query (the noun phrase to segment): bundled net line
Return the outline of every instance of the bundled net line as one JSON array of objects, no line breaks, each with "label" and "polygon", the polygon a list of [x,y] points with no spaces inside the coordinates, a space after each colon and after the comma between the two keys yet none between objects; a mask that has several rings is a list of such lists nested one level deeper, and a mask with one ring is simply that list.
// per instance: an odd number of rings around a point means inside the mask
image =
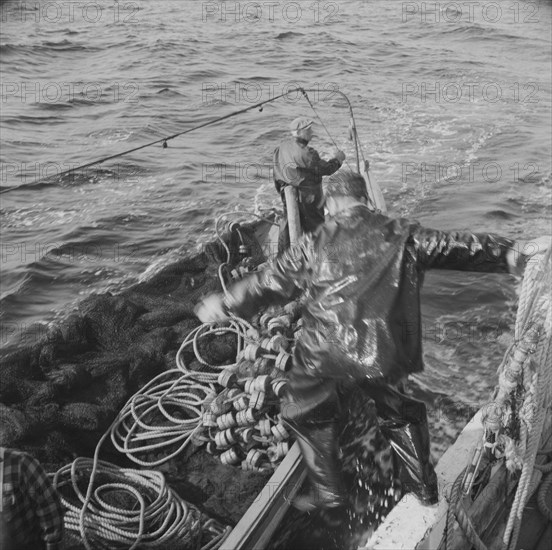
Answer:
[{"label": "bundled net line", "polygon": [[[514,340],[504,357],[498,369],[499,380],[492,403],[487,406],[483,414],[484,438],[476,450],[472,464],[476,469],[465,469],[463,484],[460,477],[456,480],[449,512],[455,516],[469,542],[478,550],[486,550],[486,546],[477,534],[461,499],[462,492],[468,496],[485,447],[497,459],[502,460],[510,473],[520,472],[519,480],[502,541],[502,550],[512,550],[517,547],[524,508],[531,493],[533,472],[537,469],[547,474],[540,486],[537,502],[544,516],[552,521],[552,513],[545,501],[546,494],[552,484],[552,463],[542,466],[535,463],[541,445],[546,416],[549,412],[552,396],[552,304],[549,293],[552,286],[552,249],[529,258],[522,282],[514,332]],[[539,452],[549,454],[552,449]]]}]

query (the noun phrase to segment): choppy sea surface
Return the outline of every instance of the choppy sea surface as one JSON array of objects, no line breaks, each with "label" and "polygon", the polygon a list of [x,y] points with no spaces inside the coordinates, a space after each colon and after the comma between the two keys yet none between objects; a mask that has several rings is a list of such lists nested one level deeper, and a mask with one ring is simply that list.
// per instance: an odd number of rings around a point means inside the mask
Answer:
[{"label": "choppy sea surface", "polygon": [[[336,90],[346,93],[353,106],[363,149],[392,214],[410,217],[434,228],[493,232],[516,239],[530,239],[551,231],[551,2],[543,1],[429,3],[388,0],[229,2],[186,0],[79,1],[11,0],[1,2],[1,265],[1,309],[2,345],[20,340],[30,326],[39,337],[48,322],[66,313],[91,292],[116,291],[148,276],[214,237],[214,218],[229,211],[272,207],[280,202],[272,186],[271,151],[285,135],[290,120],[300,114],[317,118],[300,93],[169,141],[63,176],[59,172],[167,137],[300,86],[316,90],[308,95],[332,137],[354,167],[354,148],[348,137],[348,109]],[[459,398],[476,407],[486,401],[495,382],[495,372],[511,336],[516,304],[516,281],[513,276],[435,271],[427,275],[423,298],[426,371],[418,380],[419,389],[429,397],[443,394]],[[313,145],[326,156],[334,145],[319,123]],[[433,411],[434,421],[448,431],[442,411]]]}]

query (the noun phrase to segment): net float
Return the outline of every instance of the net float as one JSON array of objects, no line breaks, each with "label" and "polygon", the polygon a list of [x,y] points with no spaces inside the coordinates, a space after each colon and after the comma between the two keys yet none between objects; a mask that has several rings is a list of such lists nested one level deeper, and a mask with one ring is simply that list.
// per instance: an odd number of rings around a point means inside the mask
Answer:
[{"label": "net float", "polygon": [[233,402],[233,406],[236,411],[242,411],[248,408],[249,406],[249,400],[246,396],[242,396]]},{"label": "net float", "polygon": [[255,409],[259,410],[263,407],[265,400],[266,395],[265,392],[256,390],[251,394],[250,401],[250,406],[254,408]]},{"label": "net float", "polygon": [[263,313],[259,319],[259,323],[262,327],[266,328],[268,324],[273,318],[273,316],[267,313]]},{"label": "net float", "polygon": [[204,426],[211,427],[216,427],[217,425],[217,417],[214,413],[207,411],[203,413],[202,418],[202,423]]},{"label": "net float", "polygon": [[221,454],[220,457],[221,462],[224,464],[230,465],[238,463],[240,460],[240,453],[237,447],[232,447]]},{"label": "net float", "polygon": [[255,423],[257,419],[255,412],[252,408],[247,408],[249,409],[239,411],[236,416],[236,421],[239,426],[247,426]]},{"label": "net float", "polygon": [[288,382],[287,380],[283,378],[278,378],[280,379],[274,379],[271,384],[272,390],[277,397],[281,397],[284,395],[285,391],[288,386]]},{"label": "net float", "polygon": [[289,434],[286,429],[281,423],[274,425],[271,429],[271,431],[276,441],[283,441],[289,438]]},{"label": "net float", "polygon": [[237,387],[237,378],[236,374],[230,371],[225,369],[219,373],[217,380],[220,385],[228,388]]},{"label": "net float", "polygon": [[267,375],[261,375],[254,379],[254,384],[253,382],[254,389],[259,391],[266,392],[270,387],[270,377]]},{"label": "net float", "polygon": [[271,350],[270,345],[271,338],[267,337],[264,337],[259,343],[260,347],[264,349],[265,350],[269,351]]},{"label": "net float", "polygon": [[247,462],[254,468],[258,467],[262,459],[263,455],[259,450],[255,449],[251,449],[248,453],[245,460]]},{"label": "net float", "polygon": [[271,434],[271,423],[270,419],[261,419],[257,424],[257,428],[262,436],[270,436]]},{"label": "net float", "polygon": [[243,356],[246,360],[253,361],[258,358],[260,354],[262,351],[260,347],[256,344],[249,344],[244,348],[243,352]]},{"label": "net float", "polygon": [[250,394],[254,391],[255,387],[255,379],[253,378],[247,378],[244,383],[244,391],[249,394]]},{"label": "net float", "polygon": [[275,362],[275,366],[281,371],[286,372],[291,368],[292,364],[292,355],[285,352],[281,351],[278,355]]},{"label": "net float", "polygon": [[236,419],[231,411],[227,413],[222,415],[218,417],[216,422],[219,429],[222,430],[230,428],[236,426]]},{"label": "net float", "polygon": [[236,438],[234,430],[231,428],[221,431],[217,432],[214,439],[216,444],[219,449],[223,448],[227,448],[236,443]]}]

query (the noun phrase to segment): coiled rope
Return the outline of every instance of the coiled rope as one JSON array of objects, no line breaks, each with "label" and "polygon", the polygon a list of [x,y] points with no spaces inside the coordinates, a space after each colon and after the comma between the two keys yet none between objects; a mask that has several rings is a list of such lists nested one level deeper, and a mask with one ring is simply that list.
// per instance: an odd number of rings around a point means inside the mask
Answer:
[{"label": "coiled rope", "polygon": [[[139,465],[150,467],[157,466],[172,459],[184,451],[189,444],[196,442],[195,436],[201,438],[202,424],[202,405],[216,395],[215,384],[221,371],[237,365],[238,358],[247,343],[251,339],[248,335],[255,335],[255,329],[245,320],[232,316],[224,327],[217,323],[205,323],[190,332],[183,341],[176,355],[176,368],[159,374],[134,395],[129,400],[110,429],[111,441],[117,450]],[[234,333],[237,342],[236,357],[231,364],[215,365],[203,357],[200,348],[200,341],[215,336],[221,336]],[[228,266],[231,259],[231,252],[219,229],[220,221],[229,214],[223,214],[217,218],[215,225],[217,235],[226,253],[226,261],[220,265]],[[191,348],[196,359],[205,370],[192,370],[185,362],[184,353]],[[226,285],[219,267],[219,276],[224,290]],[[231,214],[249,214],[244,212],[233,212]]]},{"label": "coiled rope", "polygon": [[[115,465],[99,460],[100,448],[111,431],[111,427],[104,434],[96,446],[93,458],[78,458],[55,473],[53,483],[61,496],[62,503],[68,510],[64,521],[67,529],[78,531],[87,550],[122,548],[134,549],[138,547],[167,549],[189,547],[211,550],[218,548],[231,529],[219,525],[210,518],[205,522],[206,530],[202,526],[203,517],[197,508],[187,503],[166,485],[164,476],[161,472],[119,468]],[[203,534],[211,538],[201,547]],[[87,485],[86,494],[81,490]]]},{"label": "coiled rope", "polygon": [[522,435],[526,437],[526,443],[522,439],[522,444],[525,449],[521,475],[503,539],[503,549],[515,549],[519,535],[522,516],[528,495],[530,483],[541,438],[546,410],[550,403],[552,377],[550,368],[552,343],[552,310],[548,293],[552,282],[552,250],[548,249],[545,255],[538,255],[529,261],[523,281],[520,303],[515,329],[515,338],[520,339],[522,335],[534,326],[540,336],[534,360],[527,361],[524,365],[524,380],[530,381],[527,388],[528,394],[520,412]]},{"label": "coiled rope", "polygon": [[[201,538],[201,514],[195,507],[191,507],[166,485],[164,477],[160,472],[118,468],[112,464],[87,458],[78,458],[72,463],[62,468],[55,474],[54,483],[63,496],[63,486],[71,485],[76,499],[62,498],[67,510],[65,517],[65,527],[71,530],[80,531],[87,548],[108,548],[121,547],[133,549],[139,546],[153,548],[172,548],[178,544],[190,548],[196,547]],[[91,488],[93,478],[104,481],[97,484],[89,499],[81,490],[81,486],[88,483]],[[88,514],[81,513],[88,508]]]},{"label": "coiled rope", "polygon": [[[157,376],[132,397],[119,414],[110,431],[112,443],[116,449],[141,466],[157,466],[175,457],[183,451],[193,439],[194,434],[199,430],[202,412],[200,407],[207,397],[215,394],[214,385],[201,382],[189,375],[183,375],[179,369],[172,369]],[[154,452],[162,453],[161,459],[153,460],[145,460],[135,455]]]}]

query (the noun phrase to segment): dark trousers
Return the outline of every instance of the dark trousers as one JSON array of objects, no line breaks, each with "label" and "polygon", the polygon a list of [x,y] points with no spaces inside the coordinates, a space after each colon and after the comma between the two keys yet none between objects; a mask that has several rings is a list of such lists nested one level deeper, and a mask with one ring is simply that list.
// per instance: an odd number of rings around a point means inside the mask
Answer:
[{"label": "dark trousers", "polygon": [[[324,213],[324,208],[318,206],[314,203],[303,202],[300,191],[298,191],[298,207],[301,226],[303,233],[307,233],[312,232],[325,222]],[[280,193],[284,211],[284,215],[280,227],[278,246],[278,252],[281,253],[290,246],[290,240],[288,223],[287,218],[287,206],[283,187]]]},{"label": "dark trousers", "polygon": [[382,433],[391,445],[396,456],[400,479],[405,492],[413,492],[425,502],[434,503],[437,497],[437,481],[430,459],[429,434],[425,404],[402,393],[393,387],[382,382],[372,382],[364,379],[353,383],[340,379],[318,377],[310,375],[301,369],[293,368],[290,374],[290,389],[282,409],[283,418],[297,435],[311,483],[322,492],[344,498],[341,482],[338,443],[340,421],[347,412],[347,399],[353,391],[361,391],[366,398],[374,401]]}]

